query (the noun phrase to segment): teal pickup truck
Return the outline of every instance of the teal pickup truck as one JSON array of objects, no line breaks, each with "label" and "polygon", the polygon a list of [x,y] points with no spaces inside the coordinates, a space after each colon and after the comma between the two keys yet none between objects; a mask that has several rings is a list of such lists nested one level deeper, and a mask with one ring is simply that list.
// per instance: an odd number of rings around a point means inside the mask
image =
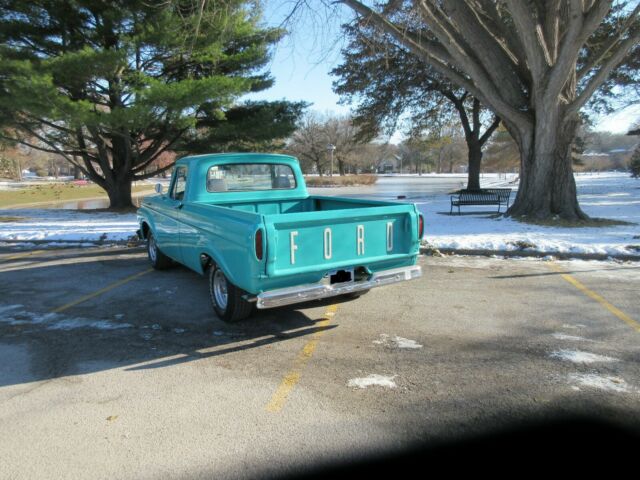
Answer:
[{"label": "teal pickup truck", "polygon": [[163,195],[161,185],[156,186],[157,195],[144,198],[138,211],[139,235],[146,240],[149,259],[155,269],[164,269],[177,262],[209,278],[209,291],[215,312],[224,321],[235,321],[249,316],[255,307],[264,309],[335,296],[357,297],[372,288],[421,277],[421,268],[416,264],[424,221],[414,204],[309,195],[297,159],[283,155],[248,153],[189,156],[176,162],[168,192]]}]

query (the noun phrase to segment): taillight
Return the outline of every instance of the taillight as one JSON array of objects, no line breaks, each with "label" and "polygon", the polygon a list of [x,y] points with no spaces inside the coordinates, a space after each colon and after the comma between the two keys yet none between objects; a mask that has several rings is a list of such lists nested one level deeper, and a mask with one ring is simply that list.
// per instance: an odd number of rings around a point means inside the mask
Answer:
[{"label": "taillight", "polygon": [[424,220],[423,216],[419,214],[418,217],[418,229],[419,239],[423,239],[422,238],[424,234]]},{"label": "taillight", "polygon": [[263,259],[263,233],[262,229],[258,229],[255,234],[255,251],[256,257],[259,261]]}]

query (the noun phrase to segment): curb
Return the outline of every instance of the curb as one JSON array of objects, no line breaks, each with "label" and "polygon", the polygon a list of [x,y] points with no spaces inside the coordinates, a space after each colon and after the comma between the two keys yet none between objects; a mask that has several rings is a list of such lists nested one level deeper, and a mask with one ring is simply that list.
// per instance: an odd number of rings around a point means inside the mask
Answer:
[{"label": "curb", "polygon": [[426,255],[432,256],[438,253],[449,255],[483,256],[487,257],[494,256],[502,256],[510,258],[519,257],[525,257],[540,258],[551,257],[562,260],[578,259],[585,260],[609,260],[634,261],[640,262],[640,255],[622,254],[611,255],[607,254],[587,253],[553,252],[527,251],[523,250],[493,250],[463,249],[420,247],[420,253]]}]

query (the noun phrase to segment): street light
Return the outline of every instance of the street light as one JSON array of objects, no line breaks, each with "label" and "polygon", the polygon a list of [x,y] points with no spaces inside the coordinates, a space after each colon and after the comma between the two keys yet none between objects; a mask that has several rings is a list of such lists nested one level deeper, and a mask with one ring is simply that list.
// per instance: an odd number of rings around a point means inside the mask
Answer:
[{"label": "street light", "polygon": [[330,171],[329,176],[332,176],[333,172],[333,153],[336,149],[336,146],[332,144],[328,144],[327,147],[330,157]]}]

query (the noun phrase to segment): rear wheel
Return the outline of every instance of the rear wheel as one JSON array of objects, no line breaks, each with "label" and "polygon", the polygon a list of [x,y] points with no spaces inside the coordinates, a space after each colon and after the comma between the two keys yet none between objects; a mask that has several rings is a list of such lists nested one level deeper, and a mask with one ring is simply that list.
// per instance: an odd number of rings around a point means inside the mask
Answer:
[{"label": "rear wheel", "polygon": [[221,269],[213,265],[209,270],[209,284],[210,296],[214,310],[219,318],[226,322],[235,322],[246,318],[252,313],[254,305],[241,297],[247,293],[229,282]]},{"label": "rear wheel", "polygon": [[155,237],[150,229],[147,234],[147,251],[149,260],[153,268],[159,270],[166,269],[170,267],[173,263],[171,259],[167,256],[162,253],[158,247]]}]

